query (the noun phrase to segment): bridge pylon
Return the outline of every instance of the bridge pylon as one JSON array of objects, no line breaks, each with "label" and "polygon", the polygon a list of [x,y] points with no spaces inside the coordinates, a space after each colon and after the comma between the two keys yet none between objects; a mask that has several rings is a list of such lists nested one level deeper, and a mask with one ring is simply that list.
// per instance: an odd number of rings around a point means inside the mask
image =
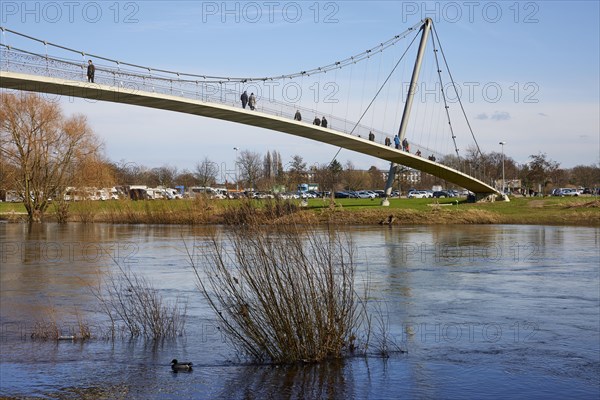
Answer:
[{"label": "bridge pylon", "polygon": [[[431,18],[426,18],[421,28],[422,30],[420,42],[408,92],[399,129],[398,136],[401,142],[405,138],[407,126],[418,81],[423,58],[428,40],[432,22]],[[385,189],[385,197],[381,204],[384,206],[389,206],[389,198],[391,194],[393,183],[397,173],[398,167],[397,163],[391,162]]]}]

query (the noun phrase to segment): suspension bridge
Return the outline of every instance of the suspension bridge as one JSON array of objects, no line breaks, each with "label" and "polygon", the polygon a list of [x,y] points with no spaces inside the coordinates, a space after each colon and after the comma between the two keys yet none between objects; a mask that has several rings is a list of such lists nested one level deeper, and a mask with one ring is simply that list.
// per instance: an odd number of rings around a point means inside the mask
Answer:
[{"label": "suspension bridge", "polygon": [[[500,194],[479,171],[461,160],[457,139],[457,130],[451,119],[449,102],[442,83],[442,71],[448,72],[452,88],[454,84],[443,53],[440,61],[441,46],[430,19],[425,19],[402,33],[367,50],[336,62],[286,75],[258,77],[232,77],[184,73],[127,63],[73,49],[0,27],[0,88],[11,89],[126,104],[178,112],[254,126],[298,136],[390,161],[390,170],[386,191],[389,196],[399,165],[427,173],[471,191],[479,198]],[[437,77],[441,93],[437,111],[425,104],[410,117],[429,37],[432,42],[434,62],[429,62],[429,75]],[[481,153],[458,94],[458,104],[466,123],[461,131],[470,133],[470,149]],[[257,100],[255,109],[241,107],[240,94],[244,91],[255,94]],[[411,50],[414,54],[414,65],[410,74],[410,84],[406,87],[407,78],[403,74]],[[396,134],[399,142],[407,137],[407,131],[411,131],[410,152],[394,144]],[[93,59],[95,67],[93,81],[87,78],[88,61]],[[326,116],[327,126],[316,125],[311,118],[320,119]],[[362,88],[360,99],[350,96],[357,92],[357,86]],[[366,76],[368,70],[377,71],[377,78]],[[420,120],[420,138],[429,142],[423,143],[416,140]],[[273,88],[281,88],[282,96],[278,98]],[[380,62],[377,68],[368,63],[376,59]],[[296,112],[309,120],[296,120]],[[358,79],[360,64],[365,74]],[[442,130],[448,134],[440,140],[439,134]],[[349,83],[342,89],[341,84],[346,78]],[[349,119],[348,115],[361,116],[356,120]],[[300,96],[299,93],[310,93],[316,96]],[[404,94],[400,89],[403,85],[407,90]],[[450,148],[455,154],[448,155]]]}]

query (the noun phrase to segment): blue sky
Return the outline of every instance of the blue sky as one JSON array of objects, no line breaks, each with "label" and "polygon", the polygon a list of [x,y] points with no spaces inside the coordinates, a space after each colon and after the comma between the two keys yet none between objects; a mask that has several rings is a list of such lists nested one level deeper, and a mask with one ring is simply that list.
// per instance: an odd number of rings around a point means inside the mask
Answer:
[{"label": "blue sky", "polygon": [[[395,1],[291,1],[223,2],[219,1],[41,2],[3,1],[0,5],[0,21],[2,26],[75,49],[137,64],[191,73],[233,76],[256,76],[277,75],[299,71],[336,61],[370,48],[403,31],[425,17],[433,19],[452,73],[459,86],[471,87],[473,98],[465,103],[466,112],[483,152],[500,151],[499,141],[506,141],[505,152],[519,163],[527,162],[529,155],[542,152],[565,167],[600,163],[599,39],[600,13],[598,1],[453,1],[449,2]],[[298,153],[310,164],[329,162],[338,148],[271,131],[219,121],[174,113],[106,103],[91,104],[83,100],[62,99],[66,114],[79,112],[87,115],[94,130],[105,142],[107,155],[111,160],[137,163],[152,167],[168,164],[180,168],[190,168],[206,157],[221,165],[232,165],[235,155],[233,147],[261,153],[278,149],[285,162]],[[358,169],[375,165],[383,169],[389,167],[387,162],[343,150],[337,158],[343,162],[350,159]],[[353,113],[359,112],[358,99],[352,100]],[[356,93],[361,81],[351,81]]]}]

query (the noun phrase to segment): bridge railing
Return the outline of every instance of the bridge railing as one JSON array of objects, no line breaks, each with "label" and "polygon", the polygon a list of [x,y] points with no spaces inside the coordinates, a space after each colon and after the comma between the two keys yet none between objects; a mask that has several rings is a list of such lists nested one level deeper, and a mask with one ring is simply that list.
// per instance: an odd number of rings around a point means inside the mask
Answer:
[{"label": "bridge railing", "polygon": [[[143,92],[157,93],[234,107],[241,107],[240,95],[243,90],[240,82],[231,83],[225,80],[194,80],[147,69],[124,68],[117,62],[95,64],[94,83],[117,88],[121,91],[130,93]],[[79,60],[46,55],[15,48],[0,43],[0,70],[78,81],[88,84],[87,75],[87,62],[85,55]],[[380,130],[323,112],[315,108],[302,107],[296,103],[280,101],[273,99],[257,98],[256,110],[274,116],[293,119],[296,111],[300,111],[303,119],[301,123],[312,124],[314,117],[327,117],[329,129],[367,139],[371,131],[375,136],[375,142],[383,144],[387,136],[393,142],[394,133],[384,132]],[[453,161],[451,167],[485,182],[482,171],[466,163]],[[419,149],[424,157],[434,156],[441,164],[447,157],[443,154],[420,144],[411,142],[410,145],[413,153]]]}]

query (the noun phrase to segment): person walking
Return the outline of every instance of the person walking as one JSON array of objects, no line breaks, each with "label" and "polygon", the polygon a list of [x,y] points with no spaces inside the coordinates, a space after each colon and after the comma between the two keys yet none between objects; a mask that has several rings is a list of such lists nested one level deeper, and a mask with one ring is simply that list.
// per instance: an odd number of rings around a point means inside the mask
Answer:
[{"label": "person walking", "polygon": [[301,113],[297,110],[294,116],[294,120],[299,121],[301,121]]},{"label": "person walking", "polygon": [[385,141],[385,146],[389,146],[387,147],[391,146],[391,142],[390,138],[386,136]]},{"label": "person walking", "polygon": [[254,110],[256,105],[256,98],[254,94],[255,93],[251,93],[248,102],[248,104],[251,110]]},{"label": "person walking", "polygon": [[248,96],[247,91],[244,91],[241,96],[240,99],[241,100],[243,109],[245,109],[248,102]]},{"label": "person walking", "polygon": [[375,139],[375,135],[371,132],[373,131],[370,131],[368,136],[368,140],[370,141],[374,141]]},{"label": "person walking", "polygon": [[409,144],[407,139],[405,137],[402,142],[402,150],[404,151],[408,151],[408,148]]},{"label": "person walking", "polygon": [[321,120],[321,126],[325,128],[327,128],[328,124],[328,122],[325,117],[324,115]]},{"label": "person walking", "polygon": [[314,125],[320,126],[321,124],[321,120],[317,117],[315,115],[315,118],[313,122],[313,126]]},{"label": "person walking", "polygon": [[400,140],[398,135],[396,135],[395,134],[394,139],[395,148],[398,149],[400,148]]},{"label": "person walking", "polygon": [[88,60],[87,73],[88,82],[94,83],[95,69],[95,67],[91,60]]}]

